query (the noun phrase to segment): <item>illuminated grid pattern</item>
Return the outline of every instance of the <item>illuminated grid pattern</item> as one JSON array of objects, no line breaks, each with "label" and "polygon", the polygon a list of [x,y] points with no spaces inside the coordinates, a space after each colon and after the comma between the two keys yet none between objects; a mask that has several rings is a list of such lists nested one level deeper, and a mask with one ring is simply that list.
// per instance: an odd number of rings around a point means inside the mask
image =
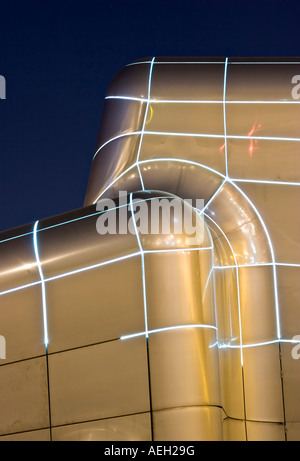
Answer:
[{"label": "illuminated grid pattern", "polygon": [[[220,227],[215,223],[225,238],[231,249],[235,264],[229,268],[235,267],[239,309],[240,339],[242,343],[238,346],[233,346],[229,344],[219,344],[220,348],[228,347],[231,348],[239,347],[241,352],[241,361],[243,366],[243,348],[253,347],[267,345],[274,343],[279,343],[279,348],[280,366],[282,367],[281,358],[280,343],[289,342],[296,342],[289,339],[282,339],[280,325],[278,296],[276,267],[285,263],[276,263],[272,242],[267,228],[258,210],[242,190],[235,184],[239,182],[251,183],[274,184],[289,186],[299,186],[300,182],[290,181],[278,181],[255,179],[233,178],[229,176],[228,167],[227,139],[231,139],[264,140],[269,141],[283,142],[290,141],[298,143],[300,138],[296,137],[254,136],[251,134],[244,136],[227,134],[226,104],[299,104],[300,101],[226,101],[228,58],[225,59],[224,66],[224,74],[223,97],[223,101],[205,100],[191,100],[151,99],[151,83],[153,68],[153,64],[179,64],[179,62],[157,62],[151,61],[149,76],[148,98],[144,100],[141,98],[132,98],[125,95],[115,96],[107,96],[107,99],[118,99],[142,101],[146,101],[147,105],[144,122],[147,116],[149,103],[162,104],[178,104],[182,103],[187,104],[223,104],[224,131],[224,135],[217,134],[197,133],[188,133],[156,131],[145,131],[145,122],[143,125],[142,132],[138,131],[129,133],[125,133],[114,137],[98,148],[95,154],[95,158],[101,149],[110,142],[128,135],[141,135],[139,150],[136,163],[132,165],[111,183],[101,194],[96,201],[105,193],[108,188],[115,183],[126,173],[136,166],[141,177],[141,172],[140,168],[141,164],[156,163],[160,161],[179,162],[196,165],[209,170],[222,177],[223,181],[221,185],[205,206],[208,207],[221,190],[227,181],[231,184],[243,195],[253,208],[261,223],[266,235],[268,241],[272,259],[272,263],[263,264],[272,266],[273,270],[273,275],[277,332],[277,340],[244,345],[242,341],[241,320],[241,316],[239,294],[239,267],[244,267],[238,264],[232,247],[226,235]],[[224,140],[225,166],[226,175],[223,175],[219,172],[199,163],[176,158],[157,158],[149,160],[139,161],[139,154],[141,149],[142,139],[144,134],[155,136],[156,135],[211,138],[219,138]],[[182,64],[195,64],[195,62],[182,62]],[[144,190],[144,185],[143,178],[141,178],[141,185]],[[249,264],[248,267],[253,267],[257,264]],[[214,268],[217,269],[225,269],[229,267]],[[284,415],[285,431],[286,429],[286,421]],[[255,62],[252,64],[265,64],[263,63]],[[282,378],[282,368],[281,369],[281,380]],[[207,214],[207,219],[211,219]],[[231,63],[234,64],[243,64],[241,63]],[[273,64],[279,64],[277,61]],[[294,61],[289,64],[295,64]]]},{"label": "illuminated grid pattern", "polygon": [[[226,104],[300,104],[300,101],[226,101],[227,72],[228,65],[249,64],[257,65],[258,64],[300,64],[300,62],[294,61],[250,61],[229,62],[228,58],[223,61],[155,61],[155,57],[151,61],[142,61],[129,64],[129,65],[150,64],[148,94],[148,98],[136,98],[122,95],[118,96],[107,96],[107,98],[145,101],[147,104],[142,131],[135,131],[119,135],[110,139],[97,149],[94,159],[103,147],[114,140],[127,136],[141,135],[138,153],[136,163],[133,164],[109,185],[94,202],[95,204],[104,193],[124,175],[133,168],[137,167],[141,176],[140,165],[152,162],[165,161],[182,162],[195,165],[206,169],[218,175],[224,179],[223,183],[209,202],[210,203],[221,190],[224,184],[228,182],[238,189],[241,194],[246,198],[256,212],[266,232],[268,239],[272,256],[272,263],[275,274],[276,264],[286,265],[283,263],[276,263],[272,243],[265,225],[258,211],[254,205],[246,195],[235,183],[238,182],[247,182],[299,186],[300,182],[280,181],[234,178],[230,177],[228,172],[227,147],[227,139],[233,139],[291,141],[299,142],[300,138],[290,137],[248,136],[228,135],[226,127]],[[223,97],[223,101],[187,100],[160,100],[151,99],[151,84],[154,65],[160,64],[224,64],[224,76]],[[215,135],[200,133],[157,132],[149,131],[145,131],[145,121],[147,117],[149,103],[167,103],[214,104],[218,103],[223,105],[224,125],[224,135]],[[174,158],[157,158],[149,160],[140,161],[139,157],[144,134],[151,135],[162,135],[177,136],[198,137],[219,138],[224,139],[225,147],[225,155],[226,175],[203,164],[182,159]],[[278,338],[280,338],[280,328],[278,319]],[[141,185],[144,191],[143,178],[141,178]],[[276,293],[275,297],[277,305],[278,296]],[[276,276],[274,274],[275,288],[276,286]],[[276,307],[278,316],[278,304]]]},{"label": "illuminated grid pattern", "polygon": [[[103,194],[124,175],[133,168],[137,167],[142,189],[145,190],[141,166],[153,162],[180,162],[206,169],[221,177],[223,181],[206,205],[205,209],[209,207],[227,182],[233,185],[250,204],[258,217],[265,231],[269,244],[272,257],[272,263],[264,263],[239,265],[230,242],[222,228],[205,213],[206,218],[214,223],[225,238],[230,247],[235,263],[234,265],[224,266],[214,266],[213,271],[234,268],[236,273],[237,290],[239,294],[239,267],[272,266],[273,270],[275,305],[277,324],[277,340],[260,343],[243,344],[242,339],[240,305],[239,310],[240,338],[242,342],[238,345],[218,343],[218,348],[240,348],[241,362],[243,366],[243,348],[262,346],[277,343],[297,343],[298,341],[281,338],[278,298],[276,266],[300,267],[300,264],[276,262],[272,243],[266,226],[258,210],[242,190],[238,187],[237,182],[247,182],[273,184],[278,184],[286,186],[299,186],[300,182],[233,178],[229,176],[228,167],[227,139],[236,139],[271,140],[281,142],[288,141],[299,142],[300,138],[292,137],[241,136],[228,134],[226,126],[226,104],[300,104],[300,101],[226,101],[226,89],[227,69],[229,64],[242,64],[242,62],[229,63],[227,57],[224,63],[224,88],[222,101],[215,101],[195,100],[191,101],[183,100],[159,100],[151,99],[151,82],[154,65],[163,64],[178,64],[174,62],[155,62],[155,57],[150,61],[138,62],[130,65],[150,63],[148,95],[146,99],[123,96],[108,96],[107,99],[120,99],[132,101],[142,101],[147,103],[143,122],[142,130],[123,134],[114,137],[105,142],[95,153],[94,159],[105,145],[117,139],[127,136],[136,136],[140,135],[140,139],[136,162],[114,180],[101,194],[94,203],[98,201]],[[216,135],[201,133],[155,132],[145,130],[148,110],[151,103],[164,103],[217,104],[223,104],[224,128],[224,135]],[[224,140],[225,165],[226,175],[203,164],[184,159],[172,158],[158,158],[146,160],[140,160],[140,155],[144,134],[153,135],[184,136],[210,138],[219,138]],[[119,337],[123,340],[138,336],[145,335],[147,339],[149,334],[157,333],[168,329],[195,328],[209,328],[218,331],[217,327],[213,325],[183,325],[153,330],[148,330],[147,313],[147,298],[145,284],[144,254],[148,252],[171,251],[192,251],[187,249],[165,250],[143,250],[137,228],[134,220],[136,235],[140,251],[127,255],[61,274],[45,279],[43,273],[39,257],[38,240],[38,233],[46,229],[38,230],[38,220],[34,225],[33,231],[28,233],[12,237],[14,239],[26,235],[33,235],[34,252],[40,277],[40,281],[25,285],[1,292],[0,296],[35,285],[41,285],[42,293],[42,301],[44,324],[44,334],[46,349],[48,344],[46,292],[46,284],[50,281],[102,266],[136,256],[141,256],[144,302],[145,331]],[[81,219],[85,219],[98,213],[92,214],[55,225],[60,226]],[[210,250],[214,247],[194,248],[194,250]],[[134,218],[131,193],[130,202],[132,217]],[[246,64],[265,64],[256,62]],[[180,62],[180,64],[188,64],[188,62]],[[4,239],[1,243],[6,241],[11,239]],[[194,65],[198,62],[189,62]],[[203,61],[197,64],[205,64]],[[288,61],[281,64],[289,64]]]}]

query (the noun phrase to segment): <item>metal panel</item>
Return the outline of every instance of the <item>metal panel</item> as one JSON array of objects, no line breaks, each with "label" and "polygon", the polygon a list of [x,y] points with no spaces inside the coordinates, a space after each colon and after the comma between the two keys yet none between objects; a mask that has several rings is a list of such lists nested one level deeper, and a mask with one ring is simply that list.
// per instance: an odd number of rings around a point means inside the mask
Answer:
[{"label": "metal panel", "polygon": [[[291,57],[291,58],[254,58],[239,59],[233,58],[229,60],[227,83],[226,100],[256,101],[293,101],[291,93],[291,81],[293,76],[299,74],[299,59]],[[285,65],[285,61],[289,63]]]},{"label": "metal panel", "polygon": [[[258,139],[228,139],[228,168],[231,177],[236,178],[253,180],[253,178],[260,180],[295,182],[300,182],[300,164],[299,151],[293,141],[282,141]],[[261,136],[259,131],[254,134]],[[282,160],[284,157],[284,163]]]},{"label": "metal panel", "polygon": [[159,158],[189,159],[189,161],[201,164],[213,169],[225,175],[225,158],[222,146],[224,145],[223,139],[207,137],[187,136],[173,136],[166,134],[157,135],[149,134],[144,134],[140,154],[140,161]]},{"label": "metal panel", "polygon": [[120,441],[151,441],[151,426],[150,413],[145,413],[143,414],[124,416],[119,418],[115,417],[115,418],[96,421],[73,425],[62,426],[53,428],[52,435],[53,441]]},{"label": "metal panel", "polygon": [[14,433],[47,428],[49,425],[49,408],[48,399],[47,376],[46,358],[43,357],[0,366],[0,406],[1,410],[0,429],[1,435],[6,435]]},{"label": "metal panel", "polygon": [[300,441],[300,423],[287,423],[287,441],[291,442],[292,441]]},{"label": "metal panel", "polygon": [[113,99],[107,99],[104,104],[105,118],[102,122],[103,128],[99,134],[96,145],[96,151],[105,143],[111,139],[121,135],[124,133],[129,133],[138,131],[142,129],[142,121],[145,114],[146,103],[141,101],[133,101]]},{"label": "metal panel", "polygon": [[299,241],[300,229],[300,214],[292,210],[299,210],[300,198],[300,187],[289,185],[286,186],[278,184],[243,184],[239,185],[245,192],[259,210],[267,228],[272,242],[277,262],[284,263],[292,263],[299,264],[300,258],[300,245]]},{"label": "metal panel", "polygon": [[245,423],[242,421],[235,420],[233,419],[227,418],[223,420],[223,427],[224,441],[233,442],[244,442],[247,440],[246,438]]},{"label": "metal panel", "polygon": [[185,408],[179,408],[161,411],[154,411],[153,415],[154,425],[154,441],[223,441],[222,424],[222,411],[220,408],[212,407],[187,407]]},{"label": "metal panel", "polygon": [[280,318],[282,333],[283,338],[292,338],[297,335],[299,335],[300,315],[300,291],[299,287],[300,273],[300,267],[278,266],[277,268],[278,290],[279,294]]},{"label": "metal panel", "polygon": [[276,308],[274,288],[273,266],[262,266],[260,267],[249,267],[239,268],[239,280],[240,302],[241,315],[242,341],[243,345],[255,344],[275,340],[277,339],[277,327]]},{"label": "metal panel", "polygon": [[[121,138],[116,139],[103,146],[97,153],[93,161],[89,180],[92,185],[86,198],[86,203],[91,203],[121,174],[134,163],[136,158],[141,136],[140,134],[135,134],[133,135],[127,135]],[[101,188],[98,187],[98,183],[101,184]],[[112,194],[113,198],[118,194]],[[128,152],[131,152],[130,156],[128,156]],[[129,190],[127,186],[125,190]],[[131,173],[132,175],[133,170],[132,168]]]},{"label": "metal panel", "polygon": [[195,133],[200,133],[214,135],[222,135],[224,131],[223,120],[223,109],[221,104],[204,104],[206,103],[200,104],[174,103],[170,104],[166,103],[156,103],[154,102],[150,104],[149,115],[145,127],[146,132],[184,133],[192,134]]},{"label": "metal panel", "polygon": [[149,335],[149,350],[152,405],[154,410],[185,406],[204,405],[221,405],[218,356],[217,349],[212,345],[216,343],[216,333],[214,329],[189,327],[191,328],[175,329]]},{"label": "metal panel", "polygon": [[[150,330],[160,328],[178,325],[199,324],[215,325],[214,299],[208,294],[211,287],[207,286],[205,291],[205,285],[209,276],[209,261],[211,263],[211,250],[183,252],[145,254],[147,304],[149,313],[148,318]],[[160,275],[166,273],[166,277]],[[201,280],[204,280],[201,285]]]},{"label": "metal panel", "polygon": [[0,436],[0,441],[3,442],[7,441],[8,442],[49,442],[50,440],[50,429],[44,429],[40,430],[20,433],[6,436]]},{"label": "metal panel", "polygon": [[118,340],[55,354],[49,356],[49,369],[51,404],[52,423],[54,426],[94,420],[108,417],[126,415],[149,411],[149,400],[147,355],[145,337],[124,341]]},{"label": "metal panel", "polygon": [[251,422],[247,422],[247,431],[248,441],[265,441],[269,442],[274,441],[281,442],[285,441],[285,437],[284,426],[283,424],[271,423]]},{"label": "metal panel", "polygon": [[120,336],[145,330],[144,319],[141,265],[140,256],[135,257],[109,264],[99,268],[65,277],[47,283],[47,305],[49,334],[51,339],[48,347],[49,353],[120,338]]},{"label": "metal panel", "polygon": [[296,357],[298,357],[298,359],[293,358],[293,350],[297,344],[290,344],[286,343],[281,345],[282,355],[283,384],[285,403],[286,420],[289,422],[300,422],[300,399],[299,390],[300,374],[299,351],[299,344],[298,344]]},{"label": "metal panel", "polygon": [[6,239],[5,233],[1,233],[0,242],[0,257],[1,261],[0,272],[0,292],[1,292],[13,289],[18,286],[34,283],[40,280],[35,257],[33,245],[33,237],[32,235],[33,225],[18,228],[11,233],[11,236]]},{"label": "metal panel", "polygon": [[[219,64],[215,63],[203,65],[195,64],[184,65],[182,64],[172,64],[172,70],[168,64],[154,65],[151,89],[151,98],[158,100],[174,100],[203,101],[211,100],[222,101],[223,95],[224,63],[224,58]],[[183,81],[188,81],[189,85],[183,85],[179,83]],[[167,78],[168,85],[164,85]],[[186,58],[181,60],[186,61]]]},{"label": "metal panel", "polygon": [[245,389],[246,419],[265,422],[284,422],[284,415],[282,395],[282,388],[279,357],[279,347],[277,343],[269,345],[246,348],[243,351],[244,365]]},{"label": "metal panel", "polygon": [[29,287],[0,296],[0,333],[5,337],[6,343],[6,359],[1,359],[0,365],[29,358],[45,354],[44,336],[43,327],[43,317],[41,295],[41,287],[39,283],[38,285]]},{"label": "metal panel", "polygon": [[228,417],[243,420],[245,419],[244,397],[243,374],[240,349],[233,349],[225,348],[219,350],[220,370],[221,389],[222,401],[222,405]]},{"label": "metal panel", "polygon": [[[97,232],[97,221],[100,217],[100,212],[94,207],[93,212],[90,217],[69,222],[68,216],[64,216],[66,224],[58,226],[54,226],[43,229],[43,221],[41,224],[40,231],[38,236],[39,252],[44,278],[47,279],[95,265],[124,256],[129,255],[138,251],[138,245],[135,236],[129,233],[125,235],[121,235],[117,232],[114,234],[108,234],[106,238],[101,235]],[[107,212],[107,219],[113,219],[118,217],[118,213],[112,209]],[[115,228],[118,229],[118,223]]]}]

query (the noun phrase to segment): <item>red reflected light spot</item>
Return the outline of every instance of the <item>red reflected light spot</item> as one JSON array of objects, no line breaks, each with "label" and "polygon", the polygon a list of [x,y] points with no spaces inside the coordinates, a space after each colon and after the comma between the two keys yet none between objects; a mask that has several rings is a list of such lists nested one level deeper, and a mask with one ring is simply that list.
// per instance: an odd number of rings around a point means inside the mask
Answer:
[{"label": "red reflected light spot", "polygon": [[[251,139],[249,143],[248,152],[250,157],[252,158],[253,153],[255,149],[255,144],[257,144],[257,139]],[[254,135],[254,133],[258,131],[261,127],[261,124],[257,124],[255,123],[252,127],[248,134],[249,137]]]}]

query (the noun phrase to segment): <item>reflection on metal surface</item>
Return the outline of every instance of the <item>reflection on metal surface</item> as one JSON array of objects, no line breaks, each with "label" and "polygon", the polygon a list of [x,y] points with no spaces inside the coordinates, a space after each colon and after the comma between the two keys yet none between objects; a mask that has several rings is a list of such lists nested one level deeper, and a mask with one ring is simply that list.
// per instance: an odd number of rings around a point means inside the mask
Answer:
[{"label": "reflection on metal surface", "polygon": [[[0,234],[0,333],[6,340],[6,359],[0,359],[0,440],[233,440],[300,440],[299,365],[292,355],[299,333],[299,248],[300,106],[292,97],[291,77],[300,73],[297,59],[150,58],[134,62],[124,68],[111,82],[105,101],[104,111],[83,208]],[[204,199],[204,209],[193,208],[193,220],[204,227],[202,237],[192,246],[189,234],[142,233],[138,223],[137,201],[154,203],[163,198],[170,202],[175,196],[179,201]],[[117,229],[122,215],[133,227],[133,232],[99,235],[96,223],[100,217],[117,216]],[[115,199],[115,208],[100,212],[96,204],[102,198]],[[121,191],[127,191],[125,205],[116,199]]]}]

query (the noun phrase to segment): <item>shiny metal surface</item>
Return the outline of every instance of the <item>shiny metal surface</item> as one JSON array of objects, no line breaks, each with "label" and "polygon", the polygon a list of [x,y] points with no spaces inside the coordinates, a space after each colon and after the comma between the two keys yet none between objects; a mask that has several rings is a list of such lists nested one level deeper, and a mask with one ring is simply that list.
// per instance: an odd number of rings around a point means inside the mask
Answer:
[{"label": "shiny metal surface", "polygon": [[72,442],[81,441],[135,441],[151,441],[151,429],[150,413],[145,413],[136,415],[124,416],[117,418],[107,419],[73,425],[61,426],[53,429],[53,441],[68,441]]},{"label": "shiny metal surface", "polygon": [[32,430],[39,428],[46,428],[50,426],[49,416],[46,357],[42,357],[0,366],[0,402],[1,412],[0,429],[1,435]]},{"label": "shiny metal surface", "polygon": [[[300,73],[299,59],[166,58],[143,58],[130,64],[118,73],[109,86],[83,208],[0,234],[0,333],[7,341],[7,358],[0,360],[0,440],[229,440],[300,440],[299,362],[292,355],[295,335],[299,335],[299,249],[300,103],[292,98],[292,76]],[[135,200],[154,203],[163,198],[169,203],[178,196],[181,209],[185,199],[204,199],[202,218],[193,210],[193,220],[203,231],[193,244],[186,230],[175,237],[173,232],[162,234],[162,221],[157,234],[137,232],[138,211],[133,205]],[[122,213],[134,232],[99,235],[96,225],[101,215],[95,203],[102,198],[115,199],[116,208],[104,212],[106,220],[116,216],[118,228]],[[126,191],[126,203],[120,208],[119,191]],[[153,224],[153,217],[149,212],[148,223]]]},{"label": "shiny metal surface", "polygon": [[[128,341],[112,341],[52,355],[49,358],[52,420],[55,427],[76,422],[88,421],[117,416],[148,412],[149,408],[147,361],[146,342],[144,338],[135,338]],[[74,396],[76,395],[77,403],[74,407]],[[65,379],[66,373],[70,379]]]}]

